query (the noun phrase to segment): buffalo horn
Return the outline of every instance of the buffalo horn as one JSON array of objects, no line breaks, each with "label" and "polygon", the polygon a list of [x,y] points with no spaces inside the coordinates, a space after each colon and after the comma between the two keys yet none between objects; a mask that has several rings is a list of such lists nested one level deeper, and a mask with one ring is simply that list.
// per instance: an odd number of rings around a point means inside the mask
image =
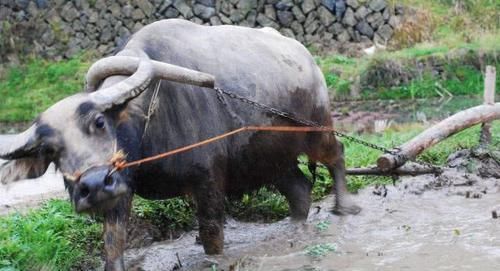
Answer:
[{"label": "buffalo horn", "polygon": [[9,160],[16,159],[27,156],[29,154],[33,153],[38,145],[38,140],[36,140],[35,131],[36,129],[34,125],[21,133],[17,134],[0,135],[0,158]]},{"label": "buffalo horn", "polygon": [[[113,56],[104,58],[94,63],[89,70],[86,77],[87,85],[87,91],[92,92],[96,90],[101,80],[114,75],[131,75],[137,70],[141,59],[136,57],[126,56]],[[152,60],[151,62],[154,70],[154,77],[156,78],[203,87],[214,87],[214,76],[209,74],[189,69],[174,65]]]},{"label": "buffalo horn", "polygon": [[102,88],[97,91],[90,93],[91,100],[105,110],[124,103],[131,99],[135,98],[147,88],[153,77],[154,73],[151,61],[148,59],[141,59],[138,65],[137,71],[136,71],[128,78],[120,82],[105,88]]}]

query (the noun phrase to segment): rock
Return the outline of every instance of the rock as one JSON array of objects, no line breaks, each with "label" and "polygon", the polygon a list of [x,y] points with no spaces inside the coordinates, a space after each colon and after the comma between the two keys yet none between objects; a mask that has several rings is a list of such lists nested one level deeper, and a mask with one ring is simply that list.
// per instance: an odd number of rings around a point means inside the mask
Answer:
[{"label": "rock", "polygon": [[344,15],[344,17],[342,21],[344,24],[352,27],[352,26],[356,25],[357,22],[355,18],[353,10],[350,8],[348,8]]},{"label": "rock", "polygon": [[305,27],[305,32],[308,34],[312,34],[318,29],[320,25],[319,21],[313,21],[313,22],[309,24],[309,25]]},{"label": "rock", "polygon": [[331,12],[334,13],[335,11],[335,0],[322,0],[321,3],[324,6]]},{"label": "rock", "polygon": [[41,39],[44,44],[48,46],[50,46],[54,43],[55,39],[55,37],[54,33],[50,27],[49,29],[42,34]]},{"label": "rock", "polygon": [[209,19],[211,20],[209,20],[211,25],[222,25],[222,22],[219,17],[215,16],[214,16]]},{"label": "rock", "polygon": [[359,6],[360,5],[358,1],[356,0],[346,0],[346,4],[354,9],[357,9]]},{"label": "rock", "polygon": [[30,1],[31,0],[15,0],[15,4],[17,8],[24,9],[26,9],[27,8]]},{"label": "rock", "polygon": [[336,23],[332,24],[328,29],[328,31],[335,35],[339,35],[341,33],[345,30],[341,23]]},{"label": "rock", "polygon": [[382,15],[380,12],[376,12],[371,14],[366,17],[366,21],[371,25],[373,29],[378,29],[383,23],[384,25],[384,20]]},{"label": "rock", "polygon": [[246,19],[245,22],[248,26],[249,27],[255,27],[256,23],[257,12],[255,10],[251,10],[248,14]]},{"label": "rock", "polygon": [[219,16],[221,20],[222,23],[225,24],[229,24],[229,25],[233,24],[231,20],[226,16],[223,14],[219,14]]},{"label": "rock", "polygon": [[322,6],[320,6],[317,10],[318,15],[319,19],[324,26],[327,27],[331,25],[336,19],[334,15],[326,8]]},{"label": "rock", "polygon": [[346,30],[344,30],[339,34],[337,35],[337,39],[339,42],[344,43],[350,41],[350,37],[351,38],[349,34]]},{"label": "rock", "polygon": [[302,24],[297,21],[293,21],[291,25],[291,29],[293,30],[296,35],[302,35],[304,34],[304,30]]},{"label": "rock", "polygon": [[132,19],[135,20],[135,21],[144,19],[146,17],[144,13],[141,9],[140,9],[137,8],[133,10],[132,15]]},{"label": "rock", "polygon": [[304,27],[306,27],[311,24],[311,23],[317,19],[317,12],[313,11],[308,14],[306,19],[304,23]]},{"label": "rock", "polygon": [[138,31],[139,30],[145,26],[141,23],[140,22],[136,22],[133,28],[132,27],[132,32],[134,33]]},{"label": "rock", "polygon": [[180,14],[178,10],[173,7],[169,7],[164,13],[164,16],[167,18],[177,18],[179,15]]},{"label": "rock", "polygon": [[358,8],[355,13],[355,18],[358,20],[364,20],[366,16],[370,13],[370,10],[365,7],[366,6],[362,6]]},{"label": "rock", "polygon": [[154,10],[154,6],[147,0],[137,0],[133,1],[135,2],[138,8],[142,10],[144,14],[148,17],[152,15]]},{"label": "rock", "polygon": [[79,17],[80,14],[79,13],[74,6],[72,2],[67,2],[63,7],[60,14],[63,19],[68,22],[72,22],[74,20]]},{"label": "rock", "polygon": [[243,1],[239,1],[236,6],[237,6],[237,9],[239,9],[243,16],[244,18],[251,10],[255,10],[257,7],[257,0],[247,0]]},{"label": "rock", "polygon": [[199,4],[195,4],[193,7],[193,11],[195,15],[201,18],[201,19],[208,20],[213,16],[216,14],[215,8],[209,7]]},{"label": "rock", "polygon": [[292,13],[293,13],[297,21],[302,22],[304,22],[306,19],[306,17],[302,11],[298,6],[294,6],[292,9]]},{"label": "rock", "polygon": [[383,10],[385,7],[386,9],[387,4],[385,0],[371,0],[368,6],[369,6],[370,9],[376,12]]},{"label": "rock", "polygon": [[216,0],[196,0],[195,2],[206,6],[209,7],[215,7],[216,3]]},{"label": "rock", "polygon": [[307,14],[316,8],[316,5],[315,0],[303,0],[303,1],[301,5],[302,11],[306,14]]},{"label": "rock", "polygon": [[241,21],[245,18],[241,11],[237,9],[233,9],[229,17],[231,21],[235,23],[239,23]]},{"label": "rock", "polygon": [[393,30],[388,24],[384,24],[376,32],[383,42],[382,44],[386,44],[389,41],[393,34]]},{"label": "rock", "polygon": [[282,28],[280,31],[281,34],[287,37],[295,39],[295,35],[293,31],[291,29],[287,28]]},{"label": "rock", "polygon": [[293,0],[281,0],[275,4],[275,8],[279,10],[290,10],[294,5],[292,1]]},{"label": "rock", "polygon": [[120,16],[122,11],[121,12],[121,7],[118,3],[114,2],[116,3],[111,4],[108,9],[114,17],[118,17]]},{"label": "rock", "polygon": [[10,14],[11,14],[11,10],[10,9],[6,7],[1,7],[0,5],[0,21],[2,21],[7,20]]},{"label": "rock", "polygon": [[231,14],[231,11],[233,8],[232,4],[227,1],[222,1],[222,3],[220,5],[219,11],[228,16]]},{"label": "rock", "polygon": [[275,9],[274,9],[273,5],[265,5],[264,8],[264,14],[269,18],[275,21],[277,20],[276,13]]},{"label": "rock", "polygon": [[395,29],[400,26],[401,22],[401,20],[399,16],[395,15],[394,15],[390,17],[389,22],[388,22],[390,26],[394,29]]},{"label": "rock", "polygon": [[386,8],[382,13],[382,15],[384,19],[385,22],[388,22],[389,18],[390,20],[391,14],[389,10],[389,8]]},{"label": "rock", "polygon": [[84,28],[83,24],[79,21],[81,20],[74,20],[72,24],[72,26],[73,30],[78,31],[82,31]]},{"label": "rock", "polygon": [[29,14],[33,17],[36,17],[37,16],[39,12],[37,7],[35,3],[34,2],[30,2],[28,5],[27,9],[26,9],[28,13]]},{"label": "rock", "polygon": [[261,13],[260,12],[257,16],[256,20],[261,26],[266,27],[271,27],[277,29],[279,28],[279,25],[275,22],[270,19],[263,14]]},{"label": "rock", "polygon": [[193,17],[189,20],[192,22],[200,25],[203,24],[203,20],[197,17]]},{"label": "rock", "polygon": [[313,44],[318,42],[320,38],[319,35],[312,35],[308,34],[306,35],[305,36],[305,40],[306,44]]},{"label": "rock", "polygon": [[193,13],[191,9],[187,4],[185,0],[175,0],[173,4],[174,7],[187,19],[193,17]]},{"label": "rock", "polygon": [[124,17],[126,18],[130,18],[132,17],[132,13],[134,9],[133,6],[129,5],[126,5],[122,7],[122,11],[121,11]]},{"label": "rock", "polygon": [[40,9],[44,9],[48,7],[48,5],[47,0],[38,0],[34,1],[36,2],[38,8]]},{"label": "rock", "polygon": [[114,35],[110,28],[105,28],[101,30],[101,35],[100,33],[99,39],[101,43],[106,43],[112,40],[112,38]]},{"label": "rock", "polygon": [[94,4],[94,9],[98,11],[105,11],[107,9],[107,5],[105,1],[106,0],[96,0]]},{"label": "rock", "polygon": [[336,0],[335,5],[335,14],[337,18],[341,18],[343,17],[345,12],[346,12],[346,4],[344,0]]},{"label": "rock", "polygon": [[370,25],[364,20],[362,21],[360,21],[356,26],[356,30],[361,34],[366,36],[370,38],[373,38],[374,32]]},{"label": "rock", "polygon": [[293,13],[289,11],[283,11],[279,10],[277,13],[277,15],[278,19],[282,26],[287,27],[289,27],[291,24],[294,18]]},{"label": "rock", "polygon": [[172,5],[173,1],[174,0],[165,0],[160,6],[157,11],[157,12],[161,14],[165,13],[165,12],[168,8],[169,7]]},{"label": "rock", "polygon": [[405,7],[401,4],[399,3],[395,5],[395,14],[398,15],[404,15],[405,13]]}]

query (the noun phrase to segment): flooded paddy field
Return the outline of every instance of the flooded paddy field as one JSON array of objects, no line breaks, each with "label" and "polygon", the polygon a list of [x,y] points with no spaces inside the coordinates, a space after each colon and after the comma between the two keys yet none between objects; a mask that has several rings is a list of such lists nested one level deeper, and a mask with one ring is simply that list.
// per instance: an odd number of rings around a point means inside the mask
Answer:
[{"label": "flooded paddy field", "polygon": [[369,187],[360,191],[353,199],[364,209],[359,215],[339,217],[329,212],[333,202],[331,197],[313,204],[307,223],[297,223],[286,219],[273,224],[243,223],[228,219],[225,229],[225,256],[205,256],[201,246],[196,243],[196,231],[187,233],[177,240],[156,243],[146,248],[127,250],[127,260],[132,270],[274,270],[278,271],[305,270],[497,270],[500,265],[500,219],[493,219],[492,211],[500,212],[500,180],[496,178],[478,179],[477,176],[450,170],[437,179],[431,175],[407,178],[395,186]]}]

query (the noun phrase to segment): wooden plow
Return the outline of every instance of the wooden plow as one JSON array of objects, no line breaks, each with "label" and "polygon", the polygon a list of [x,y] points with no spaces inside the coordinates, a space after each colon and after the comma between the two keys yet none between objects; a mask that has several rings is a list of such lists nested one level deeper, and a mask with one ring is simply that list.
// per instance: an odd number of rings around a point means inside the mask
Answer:
[{"label": "wooden plow", "polygon": [[405,165],[409,161],[415,160],[418,155],[428,148],[457,133],[463,130],[482,123],[482,129],[480,139],[480,144],[485,145],[491,143],[491,134],[490,129],[492,120],[500,120],[500,103],[495,103],[495,79],[496,74],[495,67],[491,66],[487,66],[485,75],[484,104],[461,111],[453,115],[430,127],[409,141],[396,148],[393,149],[391,153],[387,153],[380,156],[377,161],[377,166],[369,168],[358,168],[348,169],[346,173],[352,175],[379,175],[390,176],[417,175],[435,173],[440,173],[440,168],[432,166],[420,164]]}]

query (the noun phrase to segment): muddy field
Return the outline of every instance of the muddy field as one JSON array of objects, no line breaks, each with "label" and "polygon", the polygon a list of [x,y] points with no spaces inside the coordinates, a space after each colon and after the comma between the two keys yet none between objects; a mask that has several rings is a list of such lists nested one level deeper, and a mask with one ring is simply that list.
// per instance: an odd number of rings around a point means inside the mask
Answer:
[{"label": "muddy field", "polygon": [[[393,186],[369,187],[359,192],[353,199],[364,209],[359,215],[339,217],[329,213],[333,201],[331,197],[313,205],[307,223],[295,223],[287,219],[272,224],[244,223],[228,219],[225,229],[226,239],[225,256],[204,256],[201,245],[196,243],[197,231],[188,232],[176,240],[159,242],[147,247],[127,250],[126,256],[130,270],[274,270],[278,271],[305,270],[497,270],[500,265],[500,219],[493,217],[500,214],[500,179],[496,176],[484,177],[488,174],[497,172],[500,168],[498,163],[488,166],[489,160],[467,173],[465,161],[480,160],[468,153],[458,153],[449,162],[453,167],[438,177],[430,175],[405,178]],[[486,167],[493,170],[485,173]]]}]

